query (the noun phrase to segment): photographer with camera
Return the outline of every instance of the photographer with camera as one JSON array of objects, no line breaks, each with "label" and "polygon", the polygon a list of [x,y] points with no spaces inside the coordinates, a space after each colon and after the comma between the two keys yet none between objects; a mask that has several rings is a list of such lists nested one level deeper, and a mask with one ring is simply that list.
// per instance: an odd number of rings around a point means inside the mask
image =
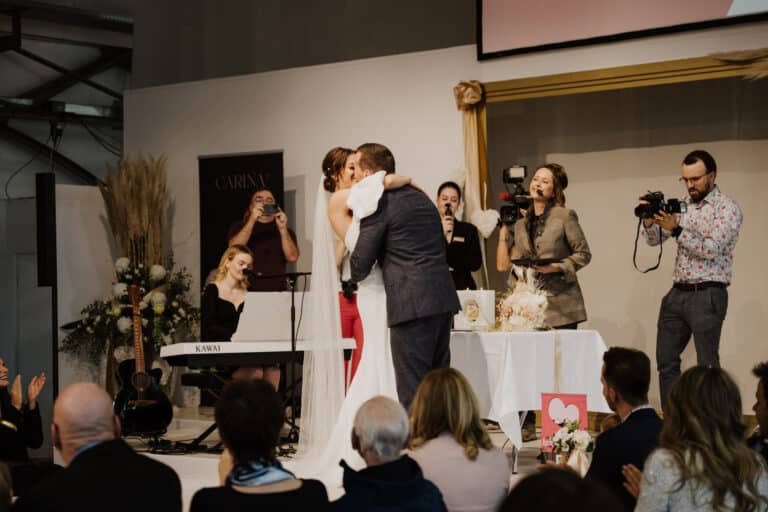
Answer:
[{"label": "photographer with camera", "polygon": [[[548,294],[548,306],[545,313],[546,323],[551,327],[561,329],[574,329],[587,318],[582,293],[575,273],[591,261],[591,253],[575,212],[565,207],[564,190],[569,183],[564,167],[554,163],[539,166],[530,182],[529,189],[531,204],[514,222],[513,229],[508,222],[509,215],[502,214],[502,222],[497,249],[497,270],[502,272],[509,271],[513,266],[512,260],[528,259],[534,262],[533,267],[538,273],[538,278],[542,287]],[[510,286],[514,287],[516,276],[510,271]],[[513,204],[522,204],[519,198],[511,198]],[[542,260],[552,261],[545,264],[534,264]]]},{"label": "photographer with camera", "polygon": [[719,367],[719,342],[722,325],[727,310],[728,298],[727,288],[732,278],[733,251],[737,241],[743,215],[738,205],[719,190],[715,182],[717,169],[715,159],[706,151],[694,150],[683,159],[680,182],[686,186],[688,197],[676,207],[662,201],[663,195],[658,193],[642,196],[635,213],[643,221],[643,236],[650,246],[660,245],[670,237],[676,238],[678,248],[673,276],[673,287],[662,300],[658,319],[656,352],[662,407],[666,411],[669,389],[680,374],[680,356],[693,334],[698,366]]},{"label": "photographer with camera", "polygon": [[456,214],[461,201],[461,189],[455,182],[447,181],[439,186],[437,196],[437,204],[441,217],[442,227],[447,246],[447,259],[456,290],[476,289],[476,284],[471,273],[478,270],[482,264],[482,258],[480,244],[477,230],[474,225],[456,219]]},{"label": "photographer with camera", "polygon": [[287,217],[277,204],[271,190],[261,189],[254,192],[242,219],[231,226],[229,231],[228,246],[245,245],[253,252],[253,276],[249,277],[248,291],[285,291],[287,287],[286,279],[281,277],[258,279],[259,275],[280,275],[286,273],[286,263],[298,261],[299,253],[295,234],[287,225]]}]

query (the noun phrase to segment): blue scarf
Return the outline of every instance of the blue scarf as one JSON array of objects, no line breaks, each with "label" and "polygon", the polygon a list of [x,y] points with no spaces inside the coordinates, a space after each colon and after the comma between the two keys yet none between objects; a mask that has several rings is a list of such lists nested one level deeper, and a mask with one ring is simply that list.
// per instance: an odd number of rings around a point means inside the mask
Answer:
[{"label": "blue scarf", "polygon": [[253,487],[270,484],[293,478],[294,474],[284,469],[279,461],[267,462],[263,460],[253,460],[248,462],[248,466],[237,465],[231,470],[227,477],[227,481],[231,485],[247,487]]}]

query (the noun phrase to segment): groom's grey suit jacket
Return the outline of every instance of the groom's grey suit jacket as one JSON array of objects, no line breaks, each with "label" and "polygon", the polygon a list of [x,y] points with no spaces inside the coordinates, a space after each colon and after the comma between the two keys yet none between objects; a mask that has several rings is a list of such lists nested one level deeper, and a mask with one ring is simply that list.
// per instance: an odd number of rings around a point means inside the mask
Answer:
[{"label": "groom's grey suit jacket", "polygon": [[442,313],[457,312],[460,306],[447,262],[445,241],[438,211],[429,198],[422,192],[410,186],[398,189],[385,191],[379,201],[377,212],[361,220],[359,237],[350,260],[353,281],[361,281],[367,276],[376,261],[381,265],[386,289],[388,324],[393,327],[401,323]]}]

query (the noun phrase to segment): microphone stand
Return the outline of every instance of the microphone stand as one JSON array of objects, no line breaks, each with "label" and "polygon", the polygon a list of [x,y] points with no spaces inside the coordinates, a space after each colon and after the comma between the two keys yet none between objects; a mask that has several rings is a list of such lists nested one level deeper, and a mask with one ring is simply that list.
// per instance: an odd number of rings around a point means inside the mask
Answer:
[{"label": "microphone stand", "polygon": [[[290,316],[291,330],[291,356],[286,366],[286,392],[290,394],[287,402],[290,406],[291,414],[286,420],[291,427],[287,439],[289,443],[293,443],[298,442],[299,433],[299,429],[296,423],[296,391],[298,383],[296,376],[296,362],[300,359],[296,349],[297,337],[295,298],[297,279],[301,276],[310,276],[312,272],[288,272],[284,274],[266,275],[249,271],[248,274],[258,279],[264,279],[285,277],[291,296]],[[280,449],[279,455],[287,456],[297,452],[294,448],[289,447],[285,449]]]}]

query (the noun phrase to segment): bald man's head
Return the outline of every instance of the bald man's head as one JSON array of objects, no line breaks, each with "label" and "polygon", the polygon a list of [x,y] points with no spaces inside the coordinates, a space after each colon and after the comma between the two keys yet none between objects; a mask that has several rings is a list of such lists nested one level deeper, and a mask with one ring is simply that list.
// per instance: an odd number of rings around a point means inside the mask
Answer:
[{"label": "bald man's head", "polygon": [[52,438],[54,444],[61,452],[66,464],[82,446],[96,442],[110,440],[118,436],[120,431],[119,422],[113,411],[112,399],[102,387],[92,383],[75,383],[65,388],[56,400],[53,413]]}]

